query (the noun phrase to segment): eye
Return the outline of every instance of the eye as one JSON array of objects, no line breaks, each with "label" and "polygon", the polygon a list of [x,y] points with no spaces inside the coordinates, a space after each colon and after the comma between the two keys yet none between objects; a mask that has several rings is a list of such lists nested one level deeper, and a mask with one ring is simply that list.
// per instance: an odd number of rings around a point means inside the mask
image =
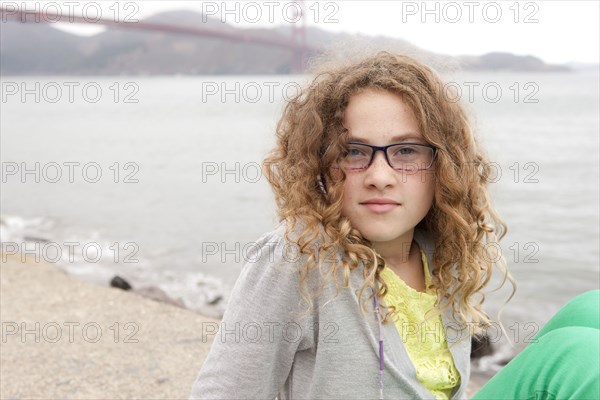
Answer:
[{"label": "eye", "polygon": [[401,146],[395,150],[394,155],[395,156],[408,156],[416,154],[420,151],[414,146],[406,145],[408,146]]},{"label": "eye", "polygon": [[354,146],[350,145],[348,149],[346,157],[356,158],[367,157],[369,156],[368,151],[364,148],[358,146]]},{"label": "eye", "polygon": [[350,148],[348,152],[348,155],[351,156],[359,156],[365,154],[360,149],[356,148]]}]

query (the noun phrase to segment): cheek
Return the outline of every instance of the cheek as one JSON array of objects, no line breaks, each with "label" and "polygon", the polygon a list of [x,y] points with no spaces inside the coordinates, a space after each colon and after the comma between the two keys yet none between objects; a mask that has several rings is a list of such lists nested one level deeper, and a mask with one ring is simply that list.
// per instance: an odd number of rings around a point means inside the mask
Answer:
[{"label": "cheek", "polygon": [[430,198],[433,199],[433,198],[435,191],[435,182],[432,176],[427,176],[426,175],[424,184],[425,188],[426,195]]},{"label": "cheek", "polygon": [[433,203],[435,191],[435,183],[431,177],[431,176],[422,175],[422,176],[415,175],[410,179],[406,181],[403,190],[406,200],[410,203],[412,207],[416,207],[418,210],[429,209]]},{"label": "cheek", "polygon": [[343,183],[343,193],[342,212],[345,216],[349,216],[352,210],[352,205],[356,202],[354,196],[357,192],[358,186],[358,182],[350,176],[346,176],[346,178]]},{"label": "cheek", "polygon": [[427,176],[427,180],[425,184],[424,190],[424,194],[423,198],[424,202],[428,205],[428,210],[433,204],[433,203],[435,195],[435,182],[433,178]]}]

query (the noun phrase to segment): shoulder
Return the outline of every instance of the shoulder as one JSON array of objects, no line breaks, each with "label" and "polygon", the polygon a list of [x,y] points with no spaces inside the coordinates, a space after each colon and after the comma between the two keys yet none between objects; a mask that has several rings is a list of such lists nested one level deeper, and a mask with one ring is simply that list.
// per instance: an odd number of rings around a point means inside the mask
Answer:
[{"label": "shoulder", "polygon": [[250,247],[245,259],[246,263],[244,269],[254,268],[278,270],[298,270],[306,261],[306,257],[304,257],[296,241],[299,235],[302,230],[302,226],[291,227],[287,222],[283,221],[277,225],[274,229],[261,235]]},{"label": "shoulder", "polygon": [[301,222],[293,226],[283,220],[272,230],[263,234],[253,243],[249,247],[245,253],[245,262],[235,286],[251,287],[250,282],[257,284],[269,281],[279,288],[285,287],[298,286],[301,271],[307,264],[312,251],[318,248],[319,242],[315,240],[306,247],[303,252],[296,241],[305,228]]},{"label": "shoulder", "polygon": [[[328,272],[342,257],[341,250],[327,250],[325,254],[320,253],[324,238],[324,229],[320,224],[316,228],[322,235],[315,235],[314,229],[309,231],[299,245],[298,240],[306,230],[306,226],[303,221],[299,220],[293,225],[286,221],[282,221],[272,230],[261,235],[250,247],[246,253],[244,265],[237,280],[236,285],[251,289],[252,284],[261,286],[265,282],[272,282],[272,286],[282,291],[296,289],[304,285],[309,292],[313,292],[319,288]],[[314,266],[314,261],[321,259],[324,263],[319,267]]]},{"label": "shoulder", "polygon": [[282,222],[274,229],[261,235],[253,244],[247,253],[245,262],[230,295],[224,317],[225,321],[293,321],[307,323],[313,320],[319,312],[313,306],[319,302],[319,289],[322,282],[322,276],[313,269],[309,271],[306,267],[310,256],[300,252],[298,246],[293,241],[293,237],[297,232],[296,228],[292,230],[290,234],[286,236],[288,225]]},{"label": "shoulder", "polygon": [[[317,251],[322,244],[329,239],[322,224],[318,223],[313,227],[307,229],[307,223],[301,219],[297,219],[294,224],[288,221],[282,221],[272,230],[259,237],[254,244],[254,248],[265,247],[271,247],[285,250],[285,254],[276,254],[279,256],[293,256],[293,254],[300,252],[300,246],[302,246],[305,254],[308,251]],[[296,260],[296,257],[291,257],[292,260]]]},{"label": "shoulder", "polygon": [[[279,275],[286,273],[291,280],[291,272],[300,268],[300,259],[295,255],[296,251],[293,245],[286,238],[286,225],[280,224],[273,230],[265,233],[258,238],[255,242],[251,244],[245,253],[244,264],[237,281],[247,282],[250,276],[256,276],[257,279],[261,276]],[[285,283],[281,281],[281,276],[280,276],[280,283]]]}]

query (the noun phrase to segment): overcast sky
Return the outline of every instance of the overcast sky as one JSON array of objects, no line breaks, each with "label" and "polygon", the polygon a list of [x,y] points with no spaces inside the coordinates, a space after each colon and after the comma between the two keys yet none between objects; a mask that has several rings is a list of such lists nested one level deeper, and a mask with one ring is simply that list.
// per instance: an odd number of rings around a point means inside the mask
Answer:
[{"label": "overcast sky", "polygon": [[[572,61],[598,63],[600,58],[600,9],[598,0],[580,1],[522,1],[510,0],[494,1],[360,1],[356,0],[324,1],[305,1],[307,26],[317,26],[325,30],[388,36],[404,39],[425,49],[440,53],[456,55],[475,55],[493,51],[504,51],[522,55],[535,55],[547,62],[560,63]],[[102,8],[103,17],[113,18],[117,9],[121,20],[129,15],[133,18],[142,19],[162,11],[184,9],[203,11],[216,18],[224,18],[225,22],[242,27],[263,27],[294,24],[295,18],[294,14],[295,4],[285,1],[120,1],[116,7],[114,0],[93,2],[87,1],[76,2],[72,9],[74,14],[81,15],[87,3],[95,3],[87,7],[88,16],[94,17],[95,6],[99,4]],[[30,6],[34,4],[57,4],[67,13],[69,9],[66,2],[25,2]],[[84,33],[79,25],[70,24],[67,28],[79,33]],[[3,1],[3,5],[23,3]]]}]

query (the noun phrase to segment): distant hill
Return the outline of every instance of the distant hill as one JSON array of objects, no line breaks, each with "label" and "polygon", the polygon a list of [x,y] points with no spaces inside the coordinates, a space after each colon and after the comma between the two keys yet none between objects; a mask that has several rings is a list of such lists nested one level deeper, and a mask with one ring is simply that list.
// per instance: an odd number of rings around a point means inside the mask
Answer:
[{"label": "distant hill", "polygon": [[[11,21],[1,23],[0,54],[1,75],[159,75],[182,74],[201,75],[236,74],[286,74],[291,72],[291,52],[285,49],[254,43],[236,42],[224,39],[180,35],[157,32],[109,28],[105,32],[89,37],[77,36],[53,28],[51,24],[22,23]],[[567,66],[548,65],[534,56],[518,56],[507,53],[492,53],[481,56],[452,57],[433,53],[419,48],[404,40],[385,37],[358,36],[342,33],[333,33],[310,26],[307,30],[307,42],[337,52],[339,57],[349,57],[363,49],[375,50],[386,49],[417,56],[438,68],[459,68],[479,70],[560,71],[570,70]],[[203,23],[202,14],[190,11],[171,11],[158,14],[144,20],[149,22],[194,27],[200,26],[227,32],[235,32],[260,37],[287,39],[291,33],[289,27],[280,27],[269,29],[240,29],[209,17]]]},{"label": "distant hill", "polygon": [[475,57],[470,57],[464,56],[460,58],[465,69],[486,70],[504,70],[527,71],[561,71],[570,70],[569,66],[559,65],[552,65],[544,63],[541,59],[533,56],[519,56],[509,53],[497,52],[493,52]]}]

